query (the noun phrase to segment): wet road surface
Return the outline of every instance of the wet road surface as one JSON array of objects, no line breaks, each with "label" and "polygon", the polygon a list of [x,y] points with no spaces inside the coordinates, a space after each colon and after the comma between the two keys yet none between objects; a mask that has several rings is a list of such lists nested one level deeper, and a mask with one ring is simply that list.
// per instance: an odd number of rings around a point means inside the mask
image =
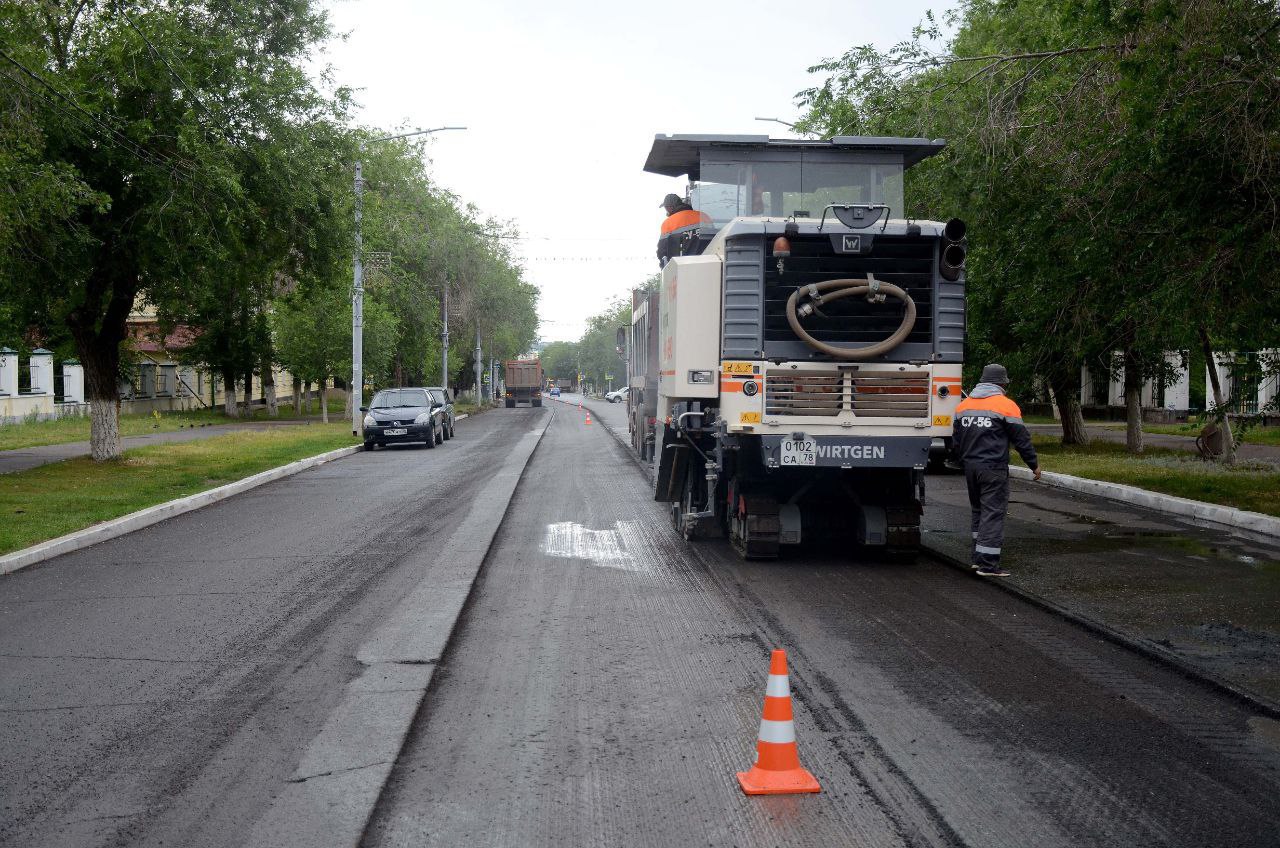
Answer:
[{"label": "wet road surface", "polygon": [[[813,554],[777,563],[740,563],[722,540],[684,547],[621,446],[574,409],[561,407],[525,474],[453,641],[366,835],[365,845],[672,845],[1275,846],[1280,824],[1280,725],[971,577],[935,563],[894,564]],[[751,764],[770,647],[790,652],[801,760],[824,784],[820,796],[746,798],[733,777]]]}]

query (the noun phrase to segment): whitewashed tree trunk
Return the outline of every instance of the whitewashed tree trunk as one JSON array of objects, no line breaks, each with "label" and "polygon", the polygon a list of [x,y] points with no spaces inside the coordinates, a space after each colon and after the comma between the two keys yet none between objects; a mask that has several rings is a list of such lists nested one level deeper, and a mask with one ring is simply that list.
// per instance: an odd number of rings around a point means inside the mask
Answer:
[{"label": "whitewashed tree trunk", "polygon": [[236,383],[234,373],[230,370],[225,370],[223,375],[224,389],[224,413],[227,417],[234,418],[239,417],[239,412],[237,404],[237,400]]},{"label": "whitewashed tree trunk", "polygon": [[1236,458],[1236,449],[1229,416],[1226,406],[1227,400],[1223,394],[1216,361],[1212,345],[1206,329],[1202,327],[1199,330],[1200,339],[1208,369],[1209,378],[1215,409],[1221,413],[1221,420],[1218,422],[1223,436],[1223,450],[1221,461],[1227,465],[1234,465]]},{"label": "whitewashed tree trunk", "polygon": [[292,403],[294,415],[299,417],[302,413],[301,398],[301,380],[295,376],[292,380]]},{"label": "whitewashed tree trunk", "polygon": [[325,378],[320,381],[319,386],[321,409],[322,419],[322,423],[328,424],[329,420],[327,406],[327,389],[328,379]]},{"label": "whitewashed tree trunk", "polygon": [[116,399],[91,396],[89,400],[91,424],[91,455],[94,460],[101,461],[120,458],[122,452],[122,445],[119,428],[119,401]]},{"label": "whitewashed tree trunk", "polygon": [[262,386],[268,417],[275,418],[279,416],[279,412],[274,375],[270,361],[264,361],[262,367]]}]

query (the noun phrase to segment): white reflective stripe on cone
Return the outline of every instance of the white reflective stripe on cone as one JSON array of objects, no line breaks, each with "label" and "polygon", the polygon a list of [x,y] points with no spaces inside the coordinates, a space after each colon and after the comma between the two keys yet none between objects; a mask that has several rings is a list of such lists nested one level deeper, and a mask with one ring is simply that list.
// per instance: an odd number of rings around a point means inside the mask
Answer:
[{"label": "white reflective stripe on cone", "polygon": [[766,697],[790,697],[789,680],[788,675],[774,675],[772,674],[768,676],[766,691]]},{"label": "white reflective stripe on cone", "polygon": [[975,545],[975,551],[982,554],[999,555],[1001,552],[1001,548],[997,547],[992,547],[980,545]]},{"label": "white reflective stripe on cone", "polygon": [[771,743],[792,743],[796,741],[793,721],[775,721],[762,719],[758,737],[759,741]]}]

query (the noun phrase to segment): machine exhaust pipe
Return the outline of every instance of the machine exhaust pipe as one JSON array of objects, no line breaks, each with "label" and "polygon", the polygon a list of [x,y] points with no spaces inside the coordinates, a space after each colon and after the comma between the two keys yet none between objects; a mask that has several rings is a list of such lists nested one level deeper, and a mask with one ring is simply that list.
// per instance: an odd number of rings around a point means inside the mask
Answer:
[{"label": "machine exhaust pipe", "polygon": [[967,255],[967,250],[963,243],[968,228],[963,221],[957,218],[953,218],[944,225],[943,236],[948,243],[943,247],[939,267],[941,276],[946,280],[953,281],[957,279],[964,267]]}]

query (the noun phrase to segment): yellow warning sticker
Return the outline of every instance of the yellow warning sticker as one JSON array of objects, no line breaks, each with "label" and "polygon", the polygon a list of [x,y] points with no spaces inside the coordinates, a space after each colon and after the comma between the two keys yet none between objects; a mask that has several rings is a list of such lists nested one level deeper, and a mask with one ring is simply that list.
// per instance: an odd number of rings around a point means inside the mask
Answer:
[{"label": "yellow warning sticker", "polygon": [[952,422],[951,416],[947,415],[935,415],[932,420],[933,426],[950,426]]},{"label": "yellow warning sticker", "polygon": [[740,424],[757,424],[761,422],[761,412],[744,412],[740,414]]},{"label": "yellow warning sticker", "polygon": [[723,373],[730,374],[753,374],[753,365],[749,362],[723,362]]}]

